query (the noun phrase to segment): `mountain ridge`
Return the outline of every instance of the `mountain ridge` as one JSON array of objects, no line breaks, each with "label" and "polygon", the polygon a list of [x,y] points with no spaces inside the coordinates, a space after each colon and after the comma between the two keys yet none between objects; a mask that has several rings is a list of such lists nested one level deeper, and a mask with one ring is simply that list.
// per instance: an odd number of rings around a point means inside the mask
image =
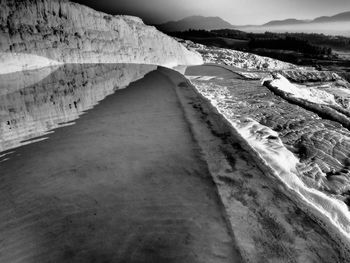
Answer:
[{"label": "mountain ridge", "polygon": [[263,24],[259,25],[245,25],[237,26],[232,24],[217,16],[213,17],[199,16],[201,15],[189,16],[177,21],[171,21],[161,24],[155,26],[162,31],[168,32],[181,31],[186,31],[190,29],[203,30],[228,29],[238,29],[248,27],[265,27],[284,26],[293,25],[310,24],[321,23],[344,22],[350,22],[350,10],[345,12],[339,13],[332,16],[323,16],[317,17],[313,19],[301,19],[291,18],[280,20],[273,20]]},{"label": "mountain ridge", "polygon": [[277,20],[271,21],[262,25],[263,26],[280,26],[284,25],[303,24],[324,23],[340,22],[349,21],[350,23],[350,10],[346,12],[338,13],[338,14],[331,16],[321,16],[311,20],[303,20],[292,18],[281,20]]},{"label": "mountain ridge", "polygon": [[208,17],[197,15],[193,15],[195,16],[189,16],[177,21],[170,21],[162,24],[156,25],[155,26],[159,29],[163,31],[169,32],[180,31],[185,31],[191,29],[202,30],[229,29],[233,29],[236,27],[231,24],[223,19],[217,16],[212,16]]},{"label": "mountain ridge", "polygon": [[306,23],[309,21],[307,20],[301,20],[293,18],[288,18],[290,19],[278,20],[273,20],[269,22],[262,25],[262,26],[266,26],[283,25],[300,24]]},{"label": "mountain ridge", "polygon": [[323,16],[315,18],[312,22],[335,22],[350,21],[350,11],[345,12],[339,13],[338,14],[331,16]]},{"label": "mountain ridge", "polygon": [[287,25],[308,24],[322,23],[343,22],[350,22],[350,11],[346,11],[348,12],[344,12],[336,14],[332,16],[323,16],[317,17],[311,20],[306,20],[291,18],[286,19],[282,20],[273,20],[261,25],[254,25],[257,26],[262,26],[260,27],[269,26],[283,26]]}]

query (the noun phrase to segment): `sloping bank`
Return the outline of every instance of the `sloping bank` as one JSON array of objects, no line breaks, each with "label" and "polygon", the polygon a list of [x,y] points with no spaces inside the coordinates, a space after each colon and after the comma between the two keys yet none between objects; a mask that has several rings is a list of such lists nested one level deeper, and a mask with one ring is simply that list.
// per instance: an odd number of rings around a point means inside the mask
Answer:
[{"label": "sloping bank", "polygon": [[[278,187],[290,200],[284,200],[290,207],[294,204],[317,223],[313,223],[314,228],[320,227],[329,234],[331,242],[335,242],[341,251],[342,257],[341,261],[332,258],[332,262],[347,262],[350,253],[349,246],[350,232],[349,228],[350,224],[350,216],[347,208],[345,204],[337,200],[335,200],[316,190],[308,188],[300,179],[297,174],[295,167],[298,162],[297,158],[283,145],[277,133],[268,128],[250,119],[238,119],[234,118],[234,114],[230,112],[225,101],[231,99],[228,90],[215,90],[210,87],[206,88],[195,86],[188,80],[189,87],[192,86],[196,93],[200,95],[202,104],[210,110],[209,115],[215,116],[221,123],[219,129],[225,129],[225,133],[221,136],[234,138],[235,143],[239,144],[243,150],[249,153],[250,162],[257,165],[267,179],[271,174],[274,179],[269,183],[272,183],[271,187]],[[248,246],[253,245],[239,239],[245,237],[243,232],[241,237],[236,237],[238,243],[246,247],[242,250],[248,251],[248,253],[241,252],[246,259],[251,259],[249,252],[253,252],[256,247],[251,250]],[[231,221],[234,232],[239,231],[240,226]],[[225,204],[226,209],[229,213],[235,205]],[[284,241],[282,235],[275,235],[273,239]],[[275,212],[276,204],[271,203],[271,207],[266,208]],[[309,235],[305,240],[314,242]],[[226,156],[229,160],[233,156]],[[264,191],[262,188],[256,191]],[[310,258],[308,260],[300,262],[309,262]],[[218,185],[219,191],[222,186]],[[298,220],[296,215],[293,219]],[[224,203],[230,200],[223,200]],[[299,249],[300,254],[303,248]],[[242,188],[247,187],[242,184]],[[238,210],[233,213],[239,213]]]},{"label": "sloping bank", "polygon": [[0,73],[5,73],[65,63],[127,63],[150,64],[167,66],[200,64],[203,62],[202,58],[197,52],[189,50],[172,38],[162,33],[152,26],[146,26],[140,18],[129,16],[114,16],[99,12],[85,6],[65,0],[21,1],[5,0],[0,2]]}]

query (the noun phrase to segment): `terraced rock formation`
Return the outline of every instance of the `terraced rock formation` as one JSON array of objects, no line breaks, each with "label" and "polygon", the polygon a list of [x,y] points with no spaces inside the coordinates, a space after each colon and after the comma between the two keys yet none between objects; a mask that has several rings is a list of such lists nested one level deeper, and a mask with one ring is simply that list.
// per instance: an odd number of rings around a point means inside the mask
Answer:
[{"label": "terraced rock formation", "polygon": [[[350,204],[350,163],[349,159],[350,155],[350,114],[349,107],[350,89],[347,88],[348,83],[335,74],[329,75],[323,73],[319,73],[320,78],[306,74],[302,78],[305,85],[299,85],[295,83],[291,83],[279,76],[275,76],[275,80],[264,81],[264,85],[277,95],[289,102],[298,106],[290,106],[299,110],[297,115],[293,109],[292,114],[282,115],[283,119],[278,116],[266,118],[264,123],[276,130],[281,134],[284,139],[286,144],[291,146],[301,160],[300,172],[310,184],[317,188],[339,196],[348,204]],[[288,73],[289,78],[296,81],[300,80],[300,73],[292,73],[293,77]],[[308,96],[300,96],[295,92],[301,92],[308,91],[313,92]],[[316,79],[317,81],[324,79],[326,82],[312,83]],[[294,90],[288,89],[282,84],[286,84]],[[344,85],[339,85],[339,81],[346,84]],[[283,122],[288,123],[287,127]]]},{"label": "terraced rock formation", "polygon": [[[277,93],[261,86],[261,81],[245,79],[242,74],[234,74],[231,69],[231,77],[216,77],[210,74],[201,77],[194,73],[190,80],[221,113],[236,125],[236,129],[240,130],[246,140],[251,142],[268,164],[273,166],[277,174],[282,174],[281,180],[290,184],[294,191],[299,192],[306,196],[307,202],[315,203],[317,207],[324,211],[318,215],[324,218],[324,223],[330,220],[339,230],[334,230],[328,223],[326,227],[331,233],[341,232],[349,234],[349,225],[348,206],[350,202],[350,171],[349,167],[350,131],[337,121],[326,119],[316,113],[285,99]],[[297,183],[300,178],[302,182]]]},{"label": "terraced rock formation", "polygon": [[205,63],[211,63],[237,67],[248,70],[260,70],[264,71],[273,70],[279,70],[294,69],[299,68],[292,64],[281,61],[267,57],[263,57],[258,55],[253,54],[229,49],[213,47],[209,47],[204,45],[198,44],[188,40],[179,40],[189,49],[197,52],[201,54]]},{"label": "terraced rock formation", "polygon": [[[198,53],[188,50],[174,39],[158,31],[155,27],[147,26],[138,17],[124,16],[112,16],[75,3],[63,0],[25,1],[5,0],[0,2],[0,69],[7,72],[12,59],[17,63],[22,63],[16,69],[26,68],[33,59],[33,55],[39,56],[36,63],[45,65],[55,63],[44,59],[67,63],[125,63],[156,64],[170,66],[181,64],[202,64],[202,58]],[[8,53],[15,54],[14,58],[9,57]]]}]

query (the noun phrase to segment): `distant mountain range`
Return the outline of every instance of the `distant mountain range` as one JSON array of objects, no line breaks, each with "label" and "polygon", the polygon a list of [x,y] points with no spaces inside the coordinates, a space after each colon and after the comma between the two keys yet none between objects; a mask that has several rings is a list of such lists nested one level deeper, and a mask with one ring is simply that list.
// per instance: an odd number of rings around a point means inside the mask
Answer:
[{"label": "distant mountain range", "polygon": [[194,29],[198,30],[202,29],[204,30],[227,29],[234,29],[235,27],[228,22],[219,17],[213,17],[195,16],[191,16],[185,18],[178,21],[173,21],[158,25],[155,26],[162,31],[169,32],[182,31],[186,31],[190,29]]},{"label": "distant mountain range", "polygon": [[267,23],[262,25],[263,26],[281,26],[299,24],[303,24],[322,23],[341,22],[350,21],[350,10],[349,12],[345,12],[332,16],[326,16],[318,17],[312,20],[305,20],[291,19],[279,20],[271,21]]},{"label": "distant mountain range", "polygon": [[349,12],[345,12],[337,14],[338,15],[330,16],[325,16],[319,17],[313,20],[312,22],[318,22],[316,23],[323,22],[337,22],[350,21],[350,10]]},{"label": "distant mountain range", "polygon": [[283,20],[277,20],[271,21],[262,25],[248,26],[235,26],[224,20],[219,17],[214,17],[194,16],[188,17],[178,21],[173,21],[158,25],[156,27],[163,31],[167,32],[184,31],[191,29],[213,30],[218,29],[242,29],[246,27],[269,27],[267,28],[276,27],[298,25],[309,25],[322,23],[345,22],[350,22],[350,10],[349,12],[345,12],[331,16],[326,16],[318,17],[312,20],[300,20],[292,18]]},{"label": "distant mountain range", "polygon": [[302,24],[312,22],[307,20],[290,19],[286,19],[284,20],[274,20],[264,24],[261,26],[280,26],[289,25]]}]

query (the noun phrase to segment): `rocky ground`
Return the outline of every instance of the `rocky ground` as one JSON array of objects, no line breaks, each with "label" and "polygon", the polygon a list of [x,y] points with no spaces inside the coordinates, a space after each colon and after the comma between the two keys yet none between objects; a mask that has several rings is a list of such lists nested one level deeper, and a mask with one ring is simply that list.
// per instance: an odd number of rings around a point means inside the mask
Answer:
[{"label": "rocky ground", "polygon": [[[210,66],[199,66],[200,70],[196,67],[189,68],[186,73],[200,93],[209,100],[211,104],[217,108],[221,114],[230,120],[246,141],[251,141],[253,148],[259,151],[259,155],[265,158],[266,163],[272,165],[280,176],[281,181],[289,182],[291,187],[299,187],[305,184],[309,187],[320,191],[320,197],[326,192],[325,200],[315,197],[313,192],[307,194],[307,188],[297,191],[304,195],[308,195],[307,199],[312,202],[319,202],[319,207],[323,207],[323,213],[334,219],[333,223],[337,226],[338,230],[327,227],[331,232],[348,231],[349,219],[348,210],[345,204],[349,203],[349,175],[348,168],[349,131],[338,122],[333,120],[328,120],[304,107],[291,103],[283,97],[262,86],[261,81],[246,77],[238,70],[234,68],[220,70],[216,67]],[[286,168],[288,173],[299,176],[292,180],[290,176],[284,176]],[[304,182],[296,184],[299,178]]]},{"label": "rocky ground", "polygon": [[[265,116],[259,120],[263,124],[268,126],[277,131],[286,145],[300,158],[301,162],[300,171],[306,182],[316,188],[337,196],[348,204],[350,200],[350,185],[349,158],[350,137],[349,102],[350,94],[349,83],[348,83],[335,74],[320,73],[318,78],[315,74],[305,74],[299,78],[300,73],[292,75],[288,72],[286,76],[295,82],[292,83],[282,77],[276,77],[280,79],[263,82],[274,94],[284,99],[285,108],[280,103],[278,107],[280,112],[278,118],[276,114],[263,111]],[[296,82],[303,82],[303,85],[297,84]],[[287,89],[278,89],[283,86]],[[288,122],[288,125],[280,122]],[[284,110],[287,106],[288,110]],[[290,86],[292,90],[288,89]]]},{"label": "rocky ground", "polygon": [[[190,78],[192,83],[184,81],[182,77],[172,72],[166,71],[178,88],[178,94],[180,98],[192,130],[215,181],[221,199],[224,205],[232,231],[240,251],[245,262],[346,262],[346,254],[341,248],[320,225],[307,214],[301,210],[297,199],[288,196],[289,191],[280,180],[276,180],[275,175],[258,164],[251,150],[232,127],[228,124],[223,115],[216,110],[211,102],[204,96],[198,96],[198,91],[204,91],[199,87],[194,88],[191,84],[197,84],[201,81]],[[198,78],[198,71],[205,73],[211,72],[211,80],[208,75],[202,77],[202,82],[208,84],[225,79],[233,79],[239,76],[231,72],[211,67],[207,68],[197,67],[188,69],[186,73],[189,78],[194,72]],[[216,86],[219,90],[224,87]]]}]

